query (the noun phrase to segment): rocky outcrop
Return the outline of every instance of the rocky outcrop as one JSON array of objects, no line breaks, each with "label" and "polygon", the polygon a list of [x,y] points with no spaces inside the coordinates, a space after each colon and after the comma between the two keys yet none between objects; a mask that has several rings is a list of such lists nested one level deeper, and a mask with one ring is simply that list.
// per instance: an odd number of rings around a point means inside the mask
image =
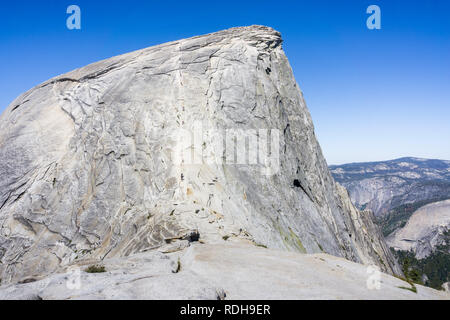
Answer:
[{"label": "rocky outcrop", "polygon": [[304,254],[259,248],[254,245],[234,242],[229,244],[195,244],[179,252],[167,254],[156,251],[141,253],[124,258],[105,259],[102,264],[105,269],[104,273],[87,273],[88,265],[73,266],[64,273],[57,274],[31,283],[12,285],[0,288],[0,299],[41,299],[45,300],[62,299],[78,300],[93,299],[159,299],[176,300],[180,299],[227,300],[255,299],[268,300],[307,299],[356,299],[360,300],[415,299],[450,299],[450,294],[418,285],[414,286],[397,278],[378,271],[376,267],[363,265],[325,254]]},{"label": "rocky outcrop", "polygon": [[[435,251],[438,246],[444,246],[449,247],[450,219],[450,200],[430,204],[420,208],[414,213],[403,228],[399,229],[393,233],[386,239],[389,246],[397,250],[408,251],[413,251],[417,259],[422,259],[428,256]],[[446,254],[450,254],[447,250]]]},{"label": "rocky outcrop", "polygon": [[334,166],[330,166],[330,170],[337,181],[348,189],[351,198],[354,204],[360,209],[365,209],[372,210],[376,216],[385,216],[392,210],[404,205],[420,202],[424,204],[450,198],[450,161],[414,158],[403,158],[394,160],[379,162],[355,163]]},{"label": "rocky outcrop", "polygon": [[[172,251],[181,250],[200,238],[207,243],[219,243],[236,238],[243,239],[272,248],[309,253],[323,252],[367,264],[376,264],[389,273],[400,272],[369,216],[354,209],[345,191],[334,182],[315,136],[312,121],[283,50],[280,34],[271,28],[253,26],[227,30],[203,36],[168,43],[105,60],[52,79],[18,97],[2,115],[0,121],[0,276],[5,284],[53,273],[73,263],[125,256],[169,246]],[[247,151],[234,154],[236,142],[243,142]]]}]

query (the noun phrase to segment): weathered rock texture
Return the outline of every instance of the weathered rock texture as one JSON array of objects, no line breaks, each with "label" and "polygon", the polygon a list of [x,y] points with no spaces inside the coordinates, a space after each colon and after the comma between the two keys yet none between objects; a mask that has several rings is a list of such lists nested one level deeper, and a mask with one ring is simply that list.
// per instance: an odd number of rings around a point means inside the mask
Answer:
[{"label": "weathered rock texture", "polygon": [[[152,47],[99,62],[47,81],[16,99],[0,118],[0,273],[4,284],[55,272],[61,267],[85,259],[101,259],[132,254],[170,244],[179,250],[198,237],[209,244],[231,238],[245,238],[268,247],[311,253],[324,252],[358,262],[377,264],[388,273],[398,270],[377,228],[372,224],[370,216],[354,209],[345,190],[337,186],[330,174],[315,136],[312,121],[283,50],[280,34],[271,28],[254,26],[233,29]],[[279,171],[272,175],[263,174],[259,165],[177,163],[173,157],[174,150],[180,149],[178,134],[193,129],[194,121],[200,121],[204,127],[217,130],[234,129],[278,129],[280,133]],[[203,142],[204,152],[221,159],[223,154],[214,154],[210,147],[219,137],[212,135]]]},{"label": "weathered rock texture", "polygon": [[87,266],[72,267],[66,273],[59,273],[31,283],[9,285],[0,288],[0,300],[7,299],[50,300],[59,299],[83,300],[104,299],[153,299],[186,300],[191,299],[214,300],[266,299],[275,300],[298,299],[382,299],[450,299],[450,294],[418,285],[415,286],[417,292],[412,292],[410,284],[395,277],[375,271],[376,269],[325,254],[305,254],[265,249],[235,241],[229,244],[195,244],[179,252],[167,254],[153,251],[135,254],[128,257],[105,259],[102,264],[105,268],[105,273],[85,273]]},{"label": "weathered rock texture", "polygon": [[[447,200],[426,205],[415,211],[404,227],[393,232],[387,239],[389,246],[399,250],[403,250],[407,251],[412,250],[418,259],[422,259],[426,257],[436,250],[436,247],[441,246],[449,245],[449,239],[448,235],[450,228],[450,200]],[[450,254],[447,250],[446,254]]]}]

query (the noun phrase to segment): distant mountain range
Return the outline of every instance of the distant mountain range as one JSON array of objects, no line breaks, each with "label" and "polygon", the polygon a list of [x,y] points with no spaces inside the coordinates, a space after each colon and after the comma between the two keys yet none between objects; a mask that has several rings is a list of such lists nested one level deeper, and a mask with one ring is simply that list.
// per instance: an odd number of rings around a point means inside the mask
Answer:
[{"label": "distant mountain range", "polygon": [[450,161],[413,158],[403,158],[394,160],[379,162],[353,163],[329,167],[336,181],[346,187],[349,192],[352,201],[360,210],[369,209],[373,211],[376,218],[376,222],[380,225],[389,245],[393,249],[406,277],[417,283],[422,283],[438,289],[445,283],[449,281],[450,255],[450,200],[443,201],[450,198]]},{"label": "distant mountain range", "polygon": [[360,209],[371,209],[377,217],[388,215],[391,210],[421,202],[421,205],[450,198],[450,161],[429,159],[411,158],[402,158],[394,160],[379,162],[353,163],[329,167],[336,181],[346,187],[355,205]]}]

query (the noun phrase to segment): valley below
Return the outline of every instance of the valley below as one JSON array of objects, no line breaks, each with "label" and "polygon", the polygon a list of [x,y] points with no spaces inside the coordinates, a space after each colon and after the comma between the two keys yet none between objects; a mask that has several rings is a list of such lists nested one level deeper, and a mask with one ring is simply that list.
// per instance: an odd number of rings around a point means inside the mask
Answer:
[{"label": "valley below", "polygon": [[449,281],[450,267],[450,195],[450,161],[413,158],[403,158],[390,161],[346,164],[338,166],[329,166],[336,181],[340,183],[348,189],[352,202],[361,210],[370,210],[374,213],[376,222],[382,230],[388,245],[402,266],[403,273],[415,281],[439,289]]}]

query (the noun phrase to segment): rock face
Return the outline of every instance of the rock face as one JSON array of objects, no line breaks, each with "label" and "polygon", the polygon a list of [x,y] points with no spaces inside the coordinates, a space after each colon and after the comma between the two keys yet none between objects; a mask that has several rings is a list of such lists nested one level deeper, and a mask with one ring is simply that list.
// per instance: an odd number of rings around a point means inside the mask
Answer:
[{"label": "rock face", "polygon": [[[358,262],[379,265],[386,273],[400,272],[376,227],[372,223],[370,213],[360,213],[352,205],[345,190],[334,182],[315,137],[312,121],[283,50],[280,34],[270,28],[252,25],[160,45],[102,61],[49,80],[17,98],[0,117],[0,274],[4,284],[57,272],[60,268],[80,261],[124,256],[168,246],[173,251],[180,250],[199,239],[207,243],[218,243],[235,238],[246,239],[268,247],[310,253],[324,252]],[[230,150],[234,152],[234,140],[249,139],[246,153],[237,151],[237,160],[229,156]],[[252,155],[259,154],[256,164]],[[229,131],[237,134],[228,138]],[[200,125],[202,136],[198,137]]]},{"label": "rock face", "polygon": [[346,187],[354,204],[360,209],[368,209],[373,211],[376,216],[383,216],[389,214],[390,210],[406,204],[411,204],[419,202],[428,203],[450,198],[450,161],[414,158],[403,158],[394,160],[381,162],[353,163],[329,167],[336,181]]},{"label": "rock face", "polygon": [[420,208],[414,213],[403,228],[399,229],[393,233],[386,239],[389,246],[397,250],[409,251],[413,251],[417,259],[422,259],[428,256],[435,250],[437,246],[444,246],[449,244],[450,220],[450,200],[430,204]]},{"label": "rock face", "polygon": [[101,273],[85,273],[86,266],[82,266],[78,269],[72,268],[66,272],[52,275],[44,279],[32,283],[11,285],[0,288],[0,299],[41,299],[45,300],[64,299],[78,300],[117,299],[161,299],[176,300],[180,299],[225,300],[258,299],[265,300],[308,299],[371,299],[450,299],[449,293],[417,285],[416,292],[412,292],[410,284],[397,278],[378,271],[373,267],[369,267],[325,254],[304,254],[259,248],[254,245],[234,242],[230,244],[195,244],[182,251],[166,254],[156,251],[141,253],[124,258],[105,259],[102,264],[107,272]]}]

